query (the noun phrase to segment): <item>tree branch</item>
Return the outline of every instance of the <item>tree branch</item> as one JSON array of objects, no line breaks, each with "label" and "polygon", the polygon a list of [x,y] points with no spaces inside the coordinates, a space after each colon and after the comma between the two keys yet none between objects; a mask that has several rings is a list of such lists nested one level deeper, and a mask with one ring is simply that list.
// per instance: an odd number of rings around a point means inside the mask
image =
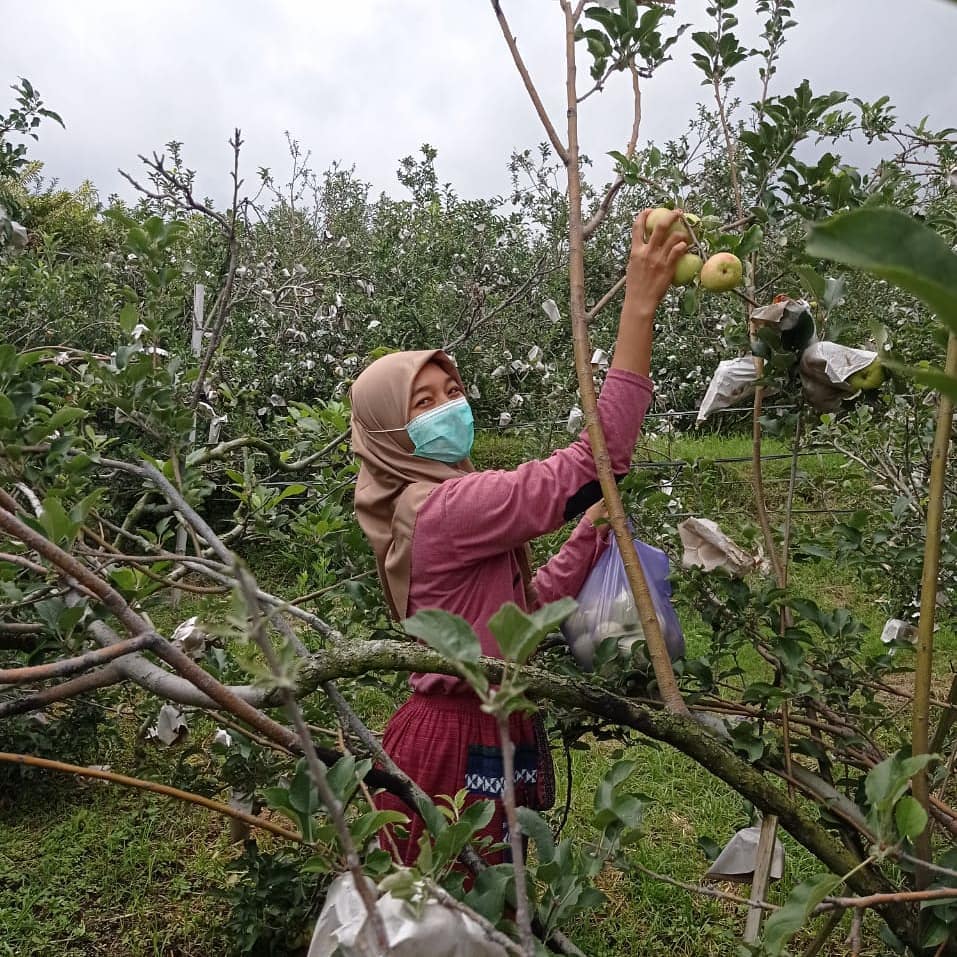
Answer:
[{"label": "tree branch", "polygon": [[566,166],[569,164],[569,152],[561,141],[550,119],[518,50],[517,44],[502,10],[500,0],[491,0],[492,7],[501,29],[502,33],[527,92],[557,155]]}]

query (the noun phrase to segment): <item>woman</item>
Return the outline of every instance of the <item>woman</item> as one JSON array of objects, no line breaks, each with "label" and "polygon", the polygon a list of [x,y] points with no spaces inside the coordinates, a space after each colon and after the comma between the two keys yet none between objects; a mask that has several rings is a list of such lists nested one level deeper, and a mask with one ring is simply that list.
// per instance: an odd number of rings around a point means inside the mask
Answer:
[{"label": "woman", "polygon": [[[458,370],[441,350],[390,353],[369,366],[351,387],[353,448],[361,462],[355,497],[357,519],[375,551],[379,576],[392,615],[399,621],[425,608],[439,608],[465,618],[477,632],[484,655],[502,657],[486,623],[509,600],[526,609],[576,594],[606,542],[593,523],[602,502],[587,434],[544,460],[525,463],[513,471],[475,472],[468,457],[475,432]],[[382,743],[394,761],[431,796],[454,795],[465,787],[471,800],[495,799],[497,812],[484,832],[496,842],[506,840],[502,764],[495,718],[480,711],[478,700],[461,678],[418,673],[411,678],[412,695],[390,720]],[[623,305],[612,363],[598,404],[614,473],[627,473],[641,422],[653,395],[649,374],[654,313],[688,244],[669,230],[678,213],[658,224],[645,238],[646,209],[634,222]],[[514,714],[509,731],[516,745],[515,774],[517,803],[539,810],[551,806],[554,788],[551,760],[540,720]],[[527,542],[553,530],[589,509],[559,553],[531,578]],[[424,824],[413,816],[407,840],[396,842],[403,863],[414,863]],[[385,793],[376,799],[379,807],[409,812],[399,800]],[[503,859],[500,854],[487,856],[490,863]]]}]

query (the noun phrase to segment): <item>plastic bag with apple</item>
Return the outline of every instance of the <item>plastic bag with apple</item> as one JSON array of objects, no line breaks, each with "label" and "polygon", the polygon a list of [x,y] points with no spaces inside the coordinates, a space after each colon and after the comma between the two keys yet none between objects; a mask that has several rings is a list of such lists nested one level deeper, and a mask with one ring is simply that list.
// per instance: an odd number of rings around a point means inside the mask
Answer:
[{"label": "plastic bag with apple", "polygon": [[[574,659],[583,670],[593,670],[596,649],[608,639],[616,639],[618,653],[629,659],[644,643],[644,634],[619,549],[613,541],[598,559],[577,596],[578,608],[562,625],[562,630]],[[671,600],[670,568],[668,555],[635,537],[634,546],[645,577],[665,643],[672,661],[683,655],[685,648],[682,629]]]}]

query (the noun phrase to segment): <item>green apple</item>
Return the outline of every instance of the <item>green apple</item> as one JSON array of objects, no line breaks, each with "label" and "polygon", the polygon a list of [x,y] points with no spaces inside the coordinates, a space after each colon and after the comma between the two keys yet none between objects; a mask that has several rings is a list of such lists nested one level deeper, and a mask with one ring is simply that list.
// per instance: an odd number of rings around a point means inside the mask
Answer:
[{"label": "green apple", "polygon": [[692,253],[685,253],[677,262],[672,282],[672,286],[682,286],[690,284],[701,270],[703,261],[700,256]]},{"label": "green apple", "polygon": [[850,376],[846,381],[847,385],[856,390],[868,391],[879,387],[884,380],[885,374],[880,359],[876,358],[870,365]]},{"label": "green apple", "polygon": [[702,266],[700,276],[700,283],[705,289],[715,292],[723,292],[731,290],[740,284],[743,274],[743,268],[741,260],[731,253],[723,252],[711,256]]},{"label": "green apple", "polygon": [[[657,224],[668,220],[673,215],[674,210],[662,207],[659,207],[651,210],[646,220],[646,239],[650,236]],[[681,216],[669,228],[668,233],[679,233],[685,236],[690,241],[691,237],[690,233],[685,224]]]}]

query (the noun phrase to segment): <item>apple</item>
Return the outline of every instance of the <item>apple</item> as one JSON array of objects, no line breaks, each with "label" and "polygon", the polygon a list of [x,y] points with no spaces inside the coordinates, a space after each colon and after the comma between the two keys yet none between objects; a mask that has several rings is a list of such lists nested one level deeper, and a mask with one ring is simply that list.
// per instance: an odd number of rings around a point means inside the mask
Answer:
[{"label": "apple", "polygon": [[685,253],[677,262],[672,282],[672,286],[682,286],[687,285],[692,282],[702,269],[702,260],[700,256],[692,253]]},{"label": "apple", "polygon": [[[662,207],[652,209],[646,220],[646,239],[650,236],[657,224],[665,221],[672,216],[674,210]],[[690,233],[685,224],[682,217],[678,217],[668,230],[668,233],[679,233],[683,235],[690,241],[691,237]]]},{"label": "apple", "polygon": [[845,381],[851,389],[866,391],[875,389],[881,385],[884,380],[885,375],[881,360],[877,358],[863,369],[853,374]]},{"label": "apple", "polygon": [[711,256],[702,266],[700,274],[700,283],[705,289],[715,292],[724,292],[732,289],[740,284],[743,273],[743,267],[740,259],[731,253],[723,252]]}]

